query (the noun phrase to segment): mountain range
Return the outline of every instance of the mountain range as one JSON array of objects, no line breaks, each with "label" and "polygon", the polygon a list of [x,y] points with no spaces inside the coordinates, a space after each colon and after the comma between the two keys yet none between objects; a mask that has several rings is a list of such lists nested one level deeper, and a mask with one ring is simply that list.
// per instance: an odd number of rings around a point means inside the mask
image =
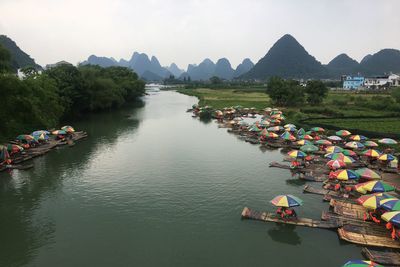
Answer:
[{"label": "mountain range", "polygon": [[16,71],[20,68],[26,67],[29,66],[33,67],[37,69],[41,69],[41,66],[37,64],[36,63],[33,58],[32,58],[26,53],[20,49],[14,41],[5,35],[0,35],[0,44],[6,48],[10,53],[11,57],[11,62],[13,70]]},{"label": "mountain range", "polygon": [[372,55],[366,55],[360,63],[345,54],[340,54],[330,61],[327,65],[323,65],[312,56],[305,49],[293,36],[286,34],[275,43],[264,57],[260,59],[250,71],[239,77],[242,79],[265,79],[272,76],[279,76],[285,78],[295,78],[299,79],[318,78],[325,78],[340,79],[341,75],[361,74],[366,76],[379,75],[391,72],[400,73],[400,51],[395,49],[384,49]]}]

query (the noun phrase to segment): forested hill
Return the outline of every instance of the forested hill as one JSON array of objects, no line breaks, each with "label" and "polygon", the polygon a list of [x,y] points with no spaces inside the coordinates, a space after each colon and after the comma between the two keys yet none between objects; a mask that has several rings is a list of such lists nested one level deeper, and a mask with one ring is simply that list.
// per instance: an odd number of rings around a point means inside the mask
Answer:
[{"label": "forested hill", "polygon": [[11,39],[8,37],[4,35],[0,35],[0,44],[4,47],[10,52],[11,58],[11,65],[12,69],[16,72],[17,69],[27,67],[33,67],[36,69],[41,69],[41,66],[37,64],[36,63],[33,58],[32,58],[26,53],[18,47],[16,43]]}]

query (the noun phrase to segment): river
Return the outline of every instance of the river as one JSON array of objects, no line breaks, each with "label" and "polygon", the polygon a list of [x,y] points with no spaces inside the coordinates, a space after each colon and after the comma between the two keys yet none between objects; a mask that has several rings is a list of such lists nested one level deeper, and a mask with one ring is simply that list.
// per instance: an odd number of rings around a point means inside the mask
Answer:
[{"label": "river", "polygon": [[304,200],[304,205],[298,209],[299,216],[319,218],[322,210],[327,209],[328,204],[322,202],[322,196],[302,194],[303,183],[291,177],[289,171],[267,167],[272,160],[282,161],[282,154],[278,151],[261,151],[259,147],[240,140],[214,123],[205,123],[191,117],[190,113],[184,112],[198,99],[170,91],[152,92],[144,98],[145,105],[91,116],[72,125],[77,129],[89,132],[89,138],[76,144],[73,148],[61,148],[33,161],[34,168],[27,171],[14,170],[10,173],[0,173],[0,266],[227,266],[340,266],[350,259],[362,258],[359,247],[340,241],[335,231],[281,225],[253,221],[241,220],[240,215],[244,205],[259,210],[274,210],[269,201],[277,194],[294,194]]}]

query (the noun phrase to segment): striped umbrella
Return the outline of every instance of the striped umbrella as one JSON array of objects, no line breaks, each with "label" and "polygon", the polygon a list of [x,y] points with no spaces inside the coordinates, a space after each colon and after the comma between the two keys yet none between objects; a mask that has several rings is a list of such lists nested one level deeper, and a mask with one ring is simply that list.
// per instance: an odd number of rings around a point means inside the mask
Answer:
[{"label": "striped umbrella", "polygon": [[62,130],[56,130],[50,133],[53,135],[65,135],[68,133],[66,131]]},{"label": "striped umbrella", "polygon": [[351,170],[340,170],[332,172],[328,175],[331,177],[335,177],[336,179],[345,181],[358,179],[359,177],[359,175],[358,174]]},{"label": "striped umbrella", "polygon": [[27,142],[35,140],[34,139],[34,137],[30,135],[20,135],[16,137],[17,140],[22,141],[27,141]]},{"label": "striped umbrella", "polygon": [[292,134],[289,133],[291,132],[287,132],[283,133],[280,137],[285,140],[290,141],[294,141],[296,140],[296,136],[295,138]]},{"label": "striped umbrella", "polygon": [[328,146],[332,145],[332,142],[327,140],[321,139],[316,141],[315,140],[315,144],[322,145],[328,145]]},{"label": "striped umbrella", "polygon": [[352,134],[350,133],[352,132],[350,132],[346,130],[340,130],[336,132],[336,134],[337,136],[346,137]]},{"label": "striped umbrella", "polygon": [[71,133],[75,132],[75,129],[71,126],[64,126],[60,128],[62,129],[60,130],[63,130],[69,133]]},{"label": "striped umbrella", "polygon": [[378,147],[379,146],[376,142],[368,140],[369,141],[365,141],[364,144],[366,147]]},{"label": "striped umbrella", "polygon": [[346,147],[354,149],[359,149],[364,148],[364,145],[362,143],[355,141],[351,141],[353,142],[349,142],[345,144]]},{"label": "striped umbrella", "polygon": [[353,135],[349,137],[350,140],[355,141],[364,141],[368,139],[368,138],[362,135]]},{"label": "striped umbrella", "polygon": [[400,200],[396,198],[388,198],[380,201],[380,206],[386,210],[391,211],[400,211]]},{"label": "striped umbrella", "polygon": [[327,139],[331,141],[340,141],[343,139],[340,137],[335,135],[333,136],[329,136]]},{"label": "striped umbrella", "polygon": [[300,140],[296,142],[297,144],[298,145],[302,145],[300,146],[307,145],[312,145],[312,142],[307,140]]},{"label": "striped umbrella", "polygon": [[394,211],[390,212],[387,212],[382,215],[381,218],[387,222],[389,222],[393,223],[397,225],[400,225],[400,211]]},{"label": "striped umbrella", "polygon": [[284,128],[295,128],[297,127],[293,124],[288,124],[284,125]]},{"label": "striped umbrella", "polygon": [[326,130],[320,127],[314,127],[310,129],[311,131],[316,132],[323,132]]},{"label": "striped umbrella", "polygon": [[371,149],[369,149],[364,151],[363,150],[362,155],[373,158],[377,158],[381,155],[380,154],[377,150]]},{"label": "striped umbrella", "polygon": [[352,157],[357,156],[357,153],[352,150],[347,149],[343,149],[342,153],[347,156],[351,156]]},{"label": "striped umbrella", "polygon": [[302,139],[309,140],[313,140],[314,138],[310,135],[307,134],[303,136]]},{"label": "striped umbrella", "polygon": [[332,169],[337,169],[344,168],[346,165],[343,161],[339,160],[331,160],[326,163],[327,167],[328,166]]},{"label": "striped umbrella", "polygon": [[295,132],[298,130],[296,128],[292,127],[285,127],[285,131],[290,132]]},{"label": "striped umbrella", "polygon": [[270,127],[266,130],[273,132],[277,132],[285,129],[281,126],[272,126],[274,127]]},{"label": "striped umbrella", "polygon": [[269,133],[265,136],[268,138],[275,139],[279,137],[279,135],[275,133],[271,132],[267,132]]},{"label": "striped umbrella", "polygon": [[341,147],[337,146],[330,146],[328,147],[324,150],[328,153],[339,153],[343,151],[343,149]]},{"label": "striped umbrella", "polygon": [[378,159],[378,160],[385,161],[392,161],[398,158],[396,158],[396,157],[390,154],[383,154],[379,156]]},{"label": "striped umbrella", "polygon": [[288,155],[293,158],[303,158],[307,156],[307,154],[301,151],[297,150],[293,150],[289,152],[288,151]]},{"label": "striped umbrella", "polygon": [[325,157],[330,159],[333,160],[340,160],[347,164],[350,164],[356,161],[352,158],[341,153],[329,153],[324,155]]},{"label": "striped umbrella", "polygon": [[268,133],[267,129],[264,128],[259,134],[261,135],[259,136],[266,136]]},{"label": "striped umbrella", "polygon": [[300,199],[292,195],[279,195],[270,201],[274,206],[281,207],[290,207],[301,206],[303,203],[304,202]]},{"label": "striped umbrella", "polygon": [[300,128],[297,133],[298,136],[302,136],[305,135],[306,132],[305,131],[303,128]]},{"label": "striped umbrella", "polygon": [[249,129],[250,132],[259,132],[262,130],[256,126],[258,125],[252,125]]},{"label": "striped umbrella", "polygon": [[375,193],[379,193],[393,191],[396,189],[394,187],[385,183],[381,181],[368,181],[368,182],[357,184],[355,187],[356,190],[361,193],[364,194],[368,192]]},{"label": "striped umbrella", "polygon": [[347,262],[341,267],[382,267],[384,266],[375,263],[371,261],[357,260],[352,260]]},{"label": "striped umbrella", "polygon": [[382,138],[384,139],[380,139],[378,142],[382,144],[391,145],[397,144],[398,142],[390,138]]},{"label": "striped umbrella", "polygon": [[362,178],[373,180],[381,179],[381,176],[379,174],[372,170],[368,168],[360,168],[362,169],[358,169],[354,171]]},{"label": "striped umbrella", "polygon": [[389,198],[388,195],[384,194],[372,194],[368,195],[362,196],[357,199],[357,202],[366,208],[372,210],[376,210],[379,206],[380,208],[380,202],[384,199]]}]

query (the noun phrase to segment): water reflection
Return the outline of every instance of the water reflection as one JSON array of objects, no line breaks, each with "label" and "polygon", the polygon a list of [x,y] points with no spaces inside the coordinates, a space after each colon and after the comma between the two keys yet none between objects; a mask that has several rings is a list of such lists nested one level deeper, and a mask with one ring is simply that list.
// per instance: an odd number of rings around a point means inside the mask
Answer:
[{"label": "water reflection", "polygon": [[46,214],[36,214],[40,204],[43,208],[43,203],[62,190],[63,179],[70,177],[73,172],[82,172],[94,154],[106,146],[111,146],[124,134],[134,132],[138,127],[140,122],[137,117],[145,103],[139,102],[115,112],[91,115],[79,122],[72,122],[76,129],[82,129],[88,132],[90,138],[80,142],[72,148],[67,147],[56,149],[45,156],[33,160],[34,168],[28,171],[13,170],[9,172],[0,173],[0,234],[1,238],[0,247],[0,266],[21,266],[30,263],[35,255],[37,249],[53,241],[56,225],[53,219],[51,207]]},{"label": "water reflection", "polygon": [[300,237],[295,230],[296,226],[294,225],[283,224],[279,224],[277,223],[274,228],[268,230],[268,234],[271,238],[273,240],[277,242],[292,245],[299,245],[303,242],[302,241]]}]

